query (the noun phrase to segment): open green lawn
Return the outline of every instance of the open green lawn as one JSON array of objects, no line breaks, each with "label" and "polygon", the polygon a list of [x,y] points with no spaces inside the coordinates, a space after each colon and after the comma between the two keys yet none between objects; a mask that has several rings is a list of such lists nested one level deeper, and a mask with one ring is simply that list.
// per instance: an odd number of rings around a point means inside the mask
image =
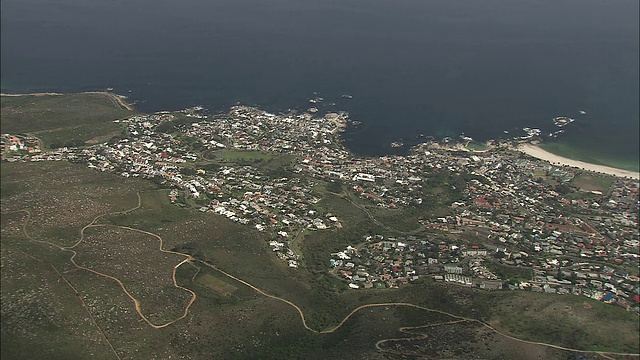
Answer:
[{"label": "open green lawn", "polygon": [[584,191],[599,191],[606,194],[613,182],[612,177],[602,175],[580,174],[573,178],[570,184]]},{"label": "open green lawn", "polygon": [[506,279],[522,281],[529,281],[533,275],[533,270],[529,267],[518,267],[514,266],[506,265],[500,263],[493,258],[485,263],[486,267],[495,274],[501,279]]},{"label": "open green lawn", "polygon": [[257,151],[228,150],[222,150],[222,159],[226,161],[241,161],[266,160],[270,160],[278,156],[277,155],[265,152]]},{"label": "open green lawn", "polygon": [[251,166],[256,168],[266,175],[277,178],[282,177],[294,177],[293,173],[287,170],[295,160],[295,156],[287,154],[272,154],[262,151],[240,150],[215,150],[213,151],[205,151],[200,159],[194,163],[194,168],[202,169],[208,172],[217,170],[223,166]]},{"label": "open green lawn", "polygon": [[203,274],[205,275],[198,276],[196,280],[199,283],[223,295],[227,295],[232,293],[236,290],[235,286],[231,285],[218,277],[214,276],[210,274]]}]

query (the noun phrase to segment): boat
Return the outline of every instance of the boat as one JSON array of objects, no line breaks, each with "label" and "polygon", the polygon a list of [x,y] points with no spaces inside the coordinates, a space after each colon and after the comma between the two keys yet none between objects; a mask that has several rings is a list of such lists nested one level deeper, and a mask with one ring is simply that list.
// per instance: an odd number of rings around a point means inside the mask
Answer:
[{"label": "boat", "polygon": [[353,96],[348,94],[344,94],[343,93],[342,98],[348,99],[352,99],[353,97]]},{"label": "boat", "polygon": [[579,110],[580,115],[586,115],[587,113],[587,112],[583,110]]},{"label": "boat", "polygon": [[400,142],[401,141],[397,141],[390,144],[390,146],[394,148],[398,148],[404,146],[404,143]]}]

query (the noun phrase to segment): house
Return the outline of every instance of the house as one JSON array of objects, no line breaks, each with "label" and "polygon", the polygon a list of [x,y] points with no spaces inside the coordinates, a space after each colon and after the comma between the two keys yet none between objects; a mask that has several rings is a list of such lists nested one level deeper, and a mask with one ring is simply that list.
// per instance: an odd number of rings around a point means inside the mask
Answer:
[{"label": "house", "polygon": [[462,274],[463,270],[462,268],[454,265],[445,265],[444,268],[445,272],[449,273],[450,274]]},{"label": "house", "polygon": [[353,177],[353,181],[363,180],[364,181],[371,182],[375,182],[375,176],[370,174],[363,173],[359,173]]},{"label": "house", "polygon": [[503,285],[502,281],[490,281],[486,280],[481,282],[479,287],[482,289],[489,290],[501,290],[503,289]]}]

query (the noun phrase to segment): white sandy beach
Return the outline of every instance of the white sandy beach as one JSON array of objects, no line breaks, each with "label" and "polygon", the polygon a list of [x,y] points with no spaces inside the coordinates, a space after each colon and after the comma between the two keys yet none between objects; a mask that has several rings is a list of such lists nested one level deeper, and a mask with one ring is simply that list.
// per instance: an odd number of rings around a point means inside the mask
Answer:
[{"label": "white sandy beach", "polygon": [[635,179],[640,179],[640,173],[606,166],[593,164],[581,161],[571,159],[559,156],[546,151],[539,147],[532,144],[523,144],[518,147],[519,150],[533,157],[547,161],[553,164],[565,165],[591,171],[612,175],[619,177],[629,177]]}]

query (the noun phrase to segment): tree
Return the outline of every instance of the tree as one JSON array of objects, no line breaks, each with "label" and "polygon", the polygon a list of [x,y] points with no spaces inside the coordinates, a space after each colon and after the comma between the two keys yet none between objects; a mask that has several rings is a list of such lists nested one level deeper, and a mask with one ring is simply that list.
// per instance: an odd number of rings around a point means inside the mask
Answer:
[{"label": "tree", "polygon": [[333,193],[340,194],[343,192],[343,182],[340,180],[332,180],[327,186],[327,190]]},{"label": "tree", "polygon": [[183,167],[179,170],[181,174],[186,175],[195,175],[195,170],[191,168]]},{"label": "tree", "polygon": [[572,192],[574,190],[568,185],[563,183],[556,186],[555,189],[557,192],[564,195]]}]

